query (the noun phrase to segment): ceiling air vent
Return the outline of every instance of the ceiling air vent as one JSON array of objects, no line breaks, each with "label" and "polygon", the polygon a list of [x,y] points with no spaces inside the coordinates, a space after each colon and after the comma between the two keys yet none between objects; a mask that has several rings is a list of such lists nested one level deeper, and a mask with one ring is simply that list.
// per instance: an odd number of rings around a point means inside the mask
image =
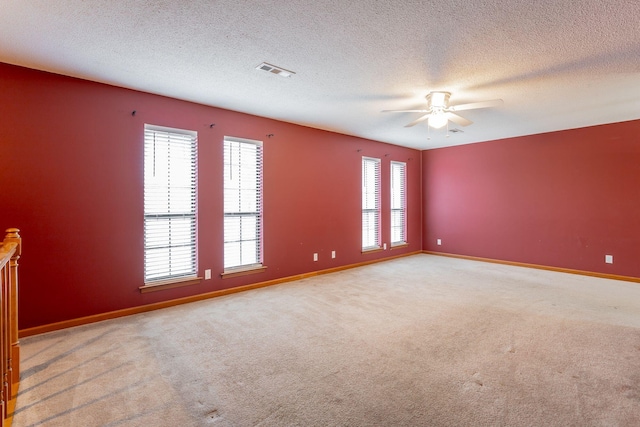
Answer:
[{"label": "ceiling air vent", "polygon": [[465,133],[462,130],[455,128],[454,129],[450,129],[449,132],[452,133]]},{"label": "ceiling air vent", "polygon": [[265,71],[278,75],[282,77],[289,77],[294,74],[296,73],[267,63],[262,63],[256,67],[256,69]]}]

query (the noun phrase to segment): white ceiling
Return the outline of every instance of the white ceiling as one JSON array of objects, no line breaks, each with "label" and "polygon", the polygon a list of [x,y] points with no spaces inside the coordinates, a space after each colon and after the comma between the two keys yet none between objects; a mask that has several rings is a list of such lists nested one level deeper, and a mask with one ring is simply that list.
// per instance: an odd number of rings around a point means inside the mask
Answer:
[{"label": "white ceiling", "polygon": [[[640,2],[636,0],[445,0],[435,1],[313,0],[143,0],[121,1],[87,0],[0,0],[0,61],[139,90],[309,126],[420,149],[455,145],[640,118]],[[415,113],[380,113],[384,109],[411,109],[424,107],[424,96],[431,90],[451,91],[451,105],[500,98],[505,101],[501,107],[460,112],[475,123],[446,138],[444,130],[427,132],[426,121],[409,129],[403,126],[419,116]],[[296,72],[287,79],[254,68],[264,61]]]}]

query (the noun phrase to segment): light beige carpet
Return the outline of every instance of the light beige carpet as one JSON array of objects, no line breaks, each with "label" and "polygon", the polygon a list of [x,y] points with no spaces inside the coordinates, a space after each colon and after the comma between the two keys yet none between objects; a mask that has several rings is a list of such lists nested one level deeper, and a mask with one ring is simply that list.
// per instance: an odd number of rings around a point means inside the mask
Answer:
[{"label": "light beige carpet", "polygon": [[640,426],[640,284],[623,282],[427,255],[417,255],[374,265],[158,311],[22,339],[22,382],[13,426],[472,426]]}]

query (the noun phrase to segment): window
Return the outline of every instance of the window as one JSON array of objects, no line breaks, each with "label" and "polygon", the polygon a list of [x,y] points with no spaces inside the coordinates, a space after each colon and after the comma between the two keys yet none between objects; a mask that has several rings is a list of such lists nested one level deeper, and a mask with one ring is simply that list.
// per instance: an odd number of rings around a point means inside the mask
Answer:
[{"label": "window", "polygon": [[362,157],[362,250],[368,250],[380,248],[380,160],[366,157]]},{"label": "window", "polygon": [[235,138],[225,137],[224,142],[224,269],[261,267],[262,261],[262,142]]},{"label": "window", "polygon": [[406,163],[391,161],[391,246],[406,244]]},{"label": "window", "polygon": [[144,144],[144,265],[145,283],[196,276],[196,170],[197,136],[195,132],[145,125]]}]

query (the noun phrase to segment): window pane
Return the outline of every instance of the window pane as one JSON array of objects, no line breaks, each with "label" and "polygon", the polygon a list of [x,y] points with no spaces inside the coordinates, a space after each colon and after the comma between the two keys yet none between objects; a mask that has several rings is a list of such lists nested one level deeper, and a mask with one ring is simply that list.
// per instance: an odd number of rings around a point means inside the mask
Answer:
[{"label": "window pane", "polygon": [[237,241],[233,242],[224,242],[224,268],[226,268],[241,265],[241,242]]},{"label": "window pane", "polygon": [[363,224],[363,237],[362,248],[370,248],[379,246],[378,241],[378,213],[375,211],[363,211],[363,216],[362,220]]},{"label": "window pane", "polygon": [[195,274],[195,218],[145,218],[145,269],[147,281],[160,278],[164,279],[176,276]]},{"label": "window pane", "polygon": [[257,224],[258,218],[257,216],[245,216],[247,217],[242,217],[241,222],[241,239],[244,241],[248,241],[255,240],[258,232],[258,228]]},{"label": "window pane", "polygon": [[243,188],[240,192],[240,207],[239,205],[240,212],[257,212],[257,205],[259,201],[258,191],[254,188],[249,189]]},{"label": "window pane", "polygon": [[254,240],[250,240],[248,241],[243,241],[241,249],[242,265],[246,265],[257,264],[258,262],[257,242]]},{"label": "window pane", "polygon": [[228,217],[230,216],[225,216],[224,221],[224,242],[236,242],[240,241],[240,235],[241,229],[240,224],[241,218],[234,216]]},{"label": "window pane", "polygon": [[392,243],[400,242],[404,242],[404,229],[403,212],[398,210],[391,211],[391,239]]}]

